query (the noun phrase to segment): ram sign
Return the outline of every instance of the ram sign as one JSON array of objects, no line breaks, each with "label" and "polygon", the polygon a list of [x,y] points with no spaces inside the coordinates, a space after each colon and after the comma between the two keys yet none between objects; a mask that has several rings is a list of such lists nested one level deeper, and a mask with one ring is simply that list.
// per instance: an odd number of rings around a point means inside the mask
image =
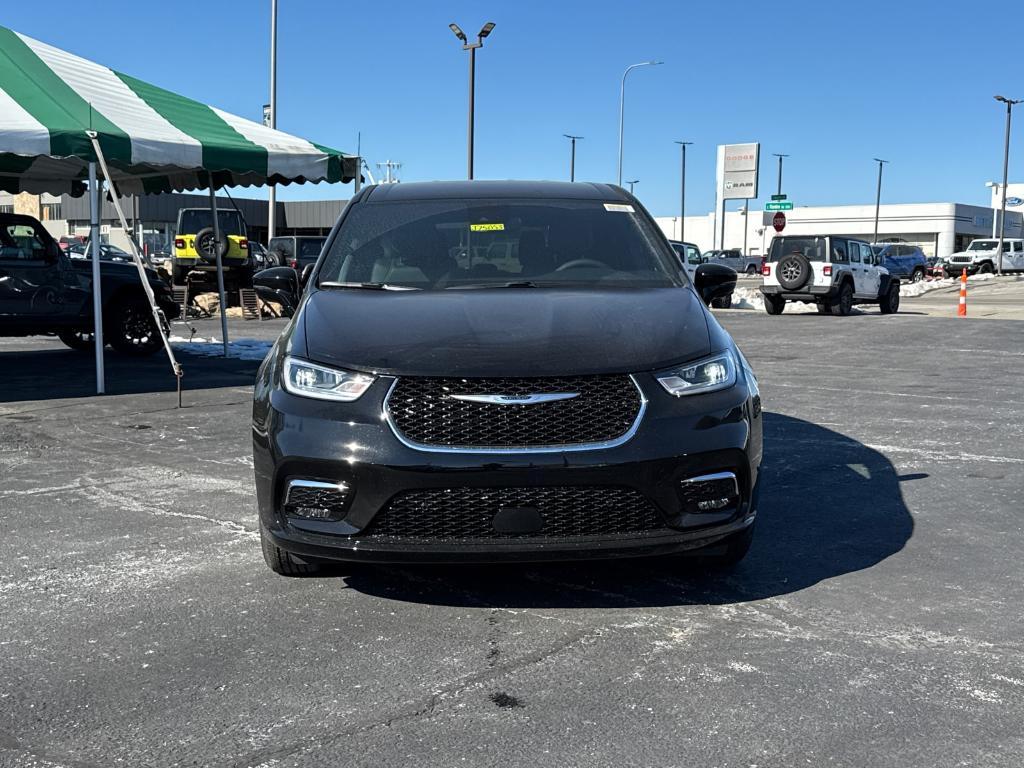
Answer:
[{"label": "ram sign", "polygon": [[758,196],[759,143],[724,145],[720,148],[723,153],[723,199],[752,199]]}]

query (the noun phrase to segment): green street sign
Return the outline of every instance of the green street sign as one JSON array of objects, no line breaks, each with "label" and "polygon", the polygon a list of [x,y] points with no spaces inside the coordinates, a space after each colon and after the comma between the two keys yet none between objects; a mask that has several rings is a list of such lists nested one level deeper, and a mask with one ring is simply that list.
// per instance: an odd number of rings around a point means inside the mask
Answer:
[{"label": "green street sign", "polygon": [[771,194],[771,201],[782,201],[787,200],[787,194]]},{"label": "green street sign", "polygon": [[776,211],[788,211],[793,209],[793,203],[789,201],[781,201],[777,202],[769,202],[765,204],[765,211],[769,212]]}]

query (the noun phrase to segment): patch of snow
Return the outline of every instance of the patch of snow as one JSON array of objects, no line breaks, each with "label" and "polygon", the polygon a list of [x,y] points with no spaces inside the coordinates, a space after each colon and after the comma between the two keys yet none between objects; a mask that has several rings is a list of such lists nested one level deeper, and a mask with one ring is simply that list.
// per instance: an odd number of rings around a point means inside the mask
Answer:
[{"label": "patch of snow", "polygon": [[[765,311],[763,295],[758,288],[742,287],[737,287],[732,294],[732,309]],[[815,303],[787,302],[784,312],[793,314],[804,313],[817,313]]]},{"label": "patch of snow", "polygon": [[[917,283],[901,283],[900,294],[904,298],[920,296],[936,290],[958,287],[962,278],[958,277],[924,280]],[[968,277],[968,283],[979,283],[999,279],[1003,281],[1017,281],[1024,280],[1024,276],[1020,275],[1004,276],[1000,278],[994,273],[976,274]]]},{"label": "patch of snow", "polygon": [[[215,337],[205,338],[199,337],[187,338],[173,335],[168,338],[176,350],[204,357],[223,357],[224,352],[222,343]],[[262,361],[273,346],[273,342],[253,339],[239,339],[228,343],[229,357],[243,360]]]}]

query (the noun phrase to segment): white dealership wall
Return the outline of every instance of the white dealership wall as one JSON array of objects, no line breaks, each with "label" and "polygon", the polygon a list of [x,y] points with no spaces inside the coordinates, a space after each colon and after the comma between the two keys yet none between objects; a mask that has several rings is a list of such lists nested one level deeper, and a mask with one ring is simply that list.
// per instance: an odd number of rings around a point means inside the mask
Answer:
[{"label": "white dealership wall", "polygon": [[[879,217],[879,240],[895,239],[919,246],[927,255],[944,257],[965,246],[975,237],[991,237],[994,221],[992,208],[955,203],[882,204]],[[805,206],[786,212],[787,223],[782,235],[818,234],[844,234],[869,240],[873,239],[875,208],[873,204],[848,206]],[[775,234],[769,214],[752,207],[746,219],[747,252],[753,256],[766,253]],[[711,213],[705,216],[687,216],[683,233],[686,241],[696,244],[702,251],[711,249],[715,234],[715,215]],[[742,248],[744,243],[744,214],[741,209],[726,212],[725,223],[725,248]],[[1007,237],[1024,237],[1024,214],[1007,209],[1005,233]],[[678,217],[657,217],[656,221],[670,239],[680,239],[680,225]],[[1007,185],[1012,196],[1015,185]]]}]

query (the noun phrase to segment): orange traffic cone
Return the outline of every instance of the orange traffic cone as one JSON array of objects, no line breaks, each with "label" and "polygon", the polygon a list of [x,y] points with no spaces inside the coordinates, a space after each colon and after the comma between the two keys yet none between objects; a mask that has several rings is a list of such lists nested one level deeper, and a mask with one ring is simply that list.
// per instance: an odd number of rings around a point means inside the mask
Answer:
[{"label": "orange traffic cone", "polygon": [[966,268],[962,270],[958,310],[958,316],[963,317],[967,317],[967,271]]}]

